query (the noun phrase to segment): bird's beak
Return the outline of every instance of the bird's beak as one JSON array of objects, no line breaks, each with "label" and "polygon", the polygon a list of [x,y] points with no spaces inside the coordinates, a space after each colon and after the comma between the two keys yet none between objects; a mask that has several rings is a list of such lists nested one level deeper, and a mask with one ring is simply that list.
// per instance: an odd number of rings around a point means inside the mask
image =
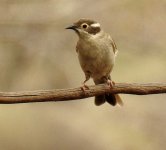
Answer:
[{"label": "bird's beak", "polygon": [[77,30],[77,26],[75,25],[71,25],[67,27],[64,29],[68,29]]}]

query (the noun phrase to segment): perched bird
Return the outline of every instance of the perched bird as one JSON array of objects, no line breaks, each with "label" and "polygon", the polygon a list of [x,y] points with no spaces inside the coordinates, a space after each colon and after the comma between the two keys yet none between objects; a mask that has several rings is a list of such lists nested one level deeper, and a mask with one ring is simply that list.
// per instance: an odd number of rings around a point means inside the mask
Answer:
[{"label": "perched bird", "polygon": [[[90,78],[91,77],[94,81],[95,84],[100,84],[105,83],[109,84],[110,88],[113,86],[113,82],[112,82],[110,74],[113,68],[115,60],[115,57],[118,51],[115,43],[109,34],[105,33],[101,28],[100,24],[97,22],[93,20],[89,19],[80,19],[80,20],[76,22],[72,25],[66,28],[66,29],[70,29],[74,30],[77,34],[79,38],[78,43],[77,41],[76,51],[78,54],[79,61],[82,69],[85,74],[85,82],[84,80],[82,89],[84,90],[88,88],[85,84]],[[118,103],[119,105],[123,104],[121,99],[119,95],[117,94],[110,94],[106,93],[108,94],[100,95],[95,97],[95,104],[98,106],[106,102],[114,106]]]}]

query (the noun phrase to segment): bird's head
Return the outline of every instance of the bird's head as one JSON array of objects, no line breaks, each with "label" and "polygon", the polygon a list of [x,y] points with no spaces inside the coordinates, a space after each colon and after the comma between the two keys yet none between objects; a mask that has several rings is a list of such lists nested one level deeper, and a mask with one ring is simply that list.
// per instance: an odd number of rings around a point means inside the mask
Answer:
[{"label": "bird's head", "polygon": [[72,23],[74,24],[70,26],[65,29],[71,29],[75,31],[78,35],[80,38],[81,38],[94,35],[98,34],[101,30],[100,24],[97,22],[93,20],[87,19],[80,19],[80,20],[74,23]]}]

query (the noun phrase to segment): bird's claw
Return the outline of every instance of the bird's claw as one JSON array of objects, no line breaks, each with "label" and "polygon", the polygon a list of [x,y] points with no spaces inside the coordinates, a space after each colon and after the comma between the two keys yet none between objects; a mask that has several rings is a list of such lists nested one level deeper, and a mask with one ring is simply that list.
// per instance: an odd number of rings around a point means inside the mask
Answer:
[{"label": "bird's claw", "polygon": [[114,88],[113,87],[115,84],[115,82],[109,79],[107,80],[107,84],[110,88]]},{"label": "bird's claw", "polygon": [[86,85],[85,84],[84,82],[82,86],[81,85],[81,89],[84,93],[86,89],[87,90],[90,88]]}]

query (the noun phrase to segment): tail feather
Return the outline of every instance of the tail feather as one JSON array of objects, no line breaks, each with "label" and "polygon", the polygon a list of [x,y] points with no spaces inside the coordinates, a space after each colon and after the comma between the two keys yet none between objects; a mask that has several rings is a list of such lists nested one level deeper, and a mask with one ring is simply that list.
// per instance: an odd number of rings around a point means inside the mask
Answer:
[{"label": "tail feather", "polygon": [[[120,104],[118,105],[123,106],[123,104],[122,100],[118,94],[105,94],[103,95],[95,96],[95,105],[99,106],[100,105],[101,105],[107,101],[108,103],[114,106],[117,104]],[[105,78],[102,78],[98,79],[93,79],[96,85],[99,84],[106,83]],[[108,76],[108,79],[111,80],[111,78],[112,77]]]},{"label": "tail feather", "polygon": [[99,106],[105,103],[106,99],[105,100],[105,95],[98,95],[100,96],[95,96],[95,105],[98,106]]},{"label": "tail feather", "polygon": [[116,98],[114,94],[105,94],[106,100],[108,103],[114,106],[115,106],[117,102]]},{"label": "tail feather", "polygon": [[95,105],[98,106],[99,106],[105,103],[106,101],[113,106],[117,105],[115,104],[120,104],[118,105],[123,106],[123,102],[119,95],[117,94],[107,94],[103,95],[95,96]]},{"label": "tail feather", "polygon": [[120,106],[123,106],[124,104],[120,96],[118,95],[120,94],[115,94],[117,104]]}]

